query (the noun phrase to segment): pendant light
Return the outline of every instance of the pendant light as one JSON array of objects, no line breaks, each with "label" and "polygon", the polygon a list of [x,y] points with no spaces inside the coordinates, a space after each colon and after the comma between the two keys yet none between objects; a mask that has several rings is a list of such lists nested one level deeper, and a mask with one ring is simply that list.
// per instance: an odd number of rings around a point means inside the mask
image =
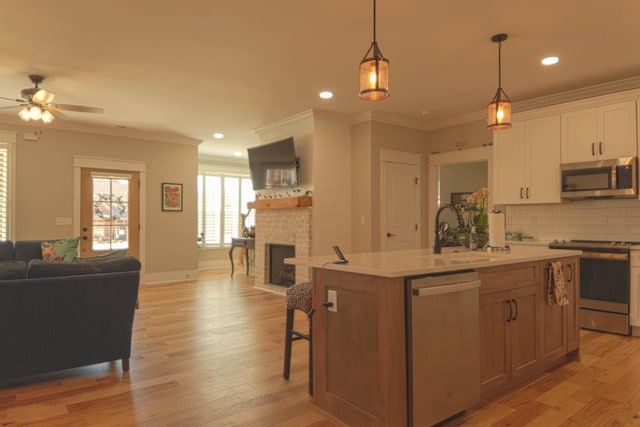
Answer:
[{"label": "pendant light", "polygon": [[488,129],[493,131],[507,129],[511,127],[511,102],[509,98],[503,90],[501,84],[501,43],[507,39],[507,34],[497,34],[491,37],[491,41],[498,44],[498,88],[494,97],[490,104],[488,106]]},{"label": "pendant light", "polygon": [[376,0],[373,0],[373,42],[360,63],[360,88],[359,95],[361,99],[366,100],[374,101],[386,99],[389,95],[388,80],[389,62],[382,54],[378,46],[376,38]]}]

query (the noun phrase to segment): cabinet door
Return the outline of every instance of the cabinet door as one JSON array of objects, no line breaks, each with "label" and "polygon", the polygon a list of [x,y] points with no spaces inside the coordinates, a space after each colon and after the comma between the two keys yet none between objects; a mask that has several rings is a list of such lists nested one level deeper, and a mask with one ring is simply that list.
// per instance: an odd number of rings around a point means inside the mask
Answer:
[{"label": "cabinet door", "polygon": [[511,344],[511,380],[517,382],[521,379],[531,377],[538,369],[541,357],[541,320],[539,314],[539,285],[532,286],[515,289],[511,291],[511,298],[514,308],[514,313],[511,321],[509,324],[509,332]]},{"label": "cabinet door", "polygon": [[601,107],[598,107],[598,142],[597,140],[599,159],[612,159],[622,157],[637,156],[637,136],[636,113],[636,105],[635,100]]},{"label": "cabinet door", "polygon": [[563,163],[587,161],[596,159],[597,147],[597,113],[595,108],[585,109],[561,114],[561,126],[562,130],[561,145],[561,160]]},{"label": "cabinet door", "polygon": [[524,122],[514,122],[511,128],[503,131],[495,132],[494,137],[494,157],[493,180],[494,191],[493,198],[494,204],[515,204],[524,202],[525,183],[524,172],[525,146],[525,129]]},{"label": "cabinet door", "polygon": [[[542,305],[543,319],[543,325],[542,329],[543,337],[542,343],[543,363],[552,362],[565,355],[567,347],[567,311],[564,306],[547,304],[547,292],[549,284],[549,263],[545,261],[545,265],[543,270],[544,274],[540,291],[540,304]],[[563,262],[565,278],[569,278],[569,267]]]},{"label": "cabinet door", "polygon": [[560,114],[525,121],[525,131],[526,151],[524,159],[525,175],[525,197],[527,202],[534,203],[560,203],[560,141],[561,137]]},{"label": "cabinet door", "polygon": [[567,308],[567,351],[570,352],[579,349],[579,312],[580,308],[579,299],[580,275],[579,270],[579,257],[571,257],[563,261],[565,268],[564,274],[567,280],[567,294],[570,304]]},{"label": "cabinet door", "polygon": [[508,330],[509,320],[512,313],[509,307],[510,295],[509,291],[503,291],[480,295],[479,301],[480,337],[480,364],[481,396],[486,397],[502,389],[508,384],[511,364],[510,356]]}]

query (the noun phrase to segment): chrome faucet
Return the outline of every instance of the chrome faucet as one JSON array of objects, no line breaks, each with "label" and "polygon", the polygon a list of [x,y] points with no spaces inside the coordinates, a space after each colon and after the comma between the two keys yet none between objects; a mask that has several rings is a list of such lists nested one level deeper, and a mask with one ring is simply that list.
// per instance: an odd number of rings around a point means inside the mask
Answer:
[{"label": "chrome faucet", "polygon": [[442,251],[442,246],[446,238],[446,234],[444,230],[440,231],[440,225],[439,218],[442,211],[446,208],[450,209],[457,215],[458,228],[461,229],[465,228],[464,221],[462,215],[458,209],[454,205],[450,204],[445,204],[438,209],[435,216],[435,236],[433,250],[433,254],[440,254]]}]

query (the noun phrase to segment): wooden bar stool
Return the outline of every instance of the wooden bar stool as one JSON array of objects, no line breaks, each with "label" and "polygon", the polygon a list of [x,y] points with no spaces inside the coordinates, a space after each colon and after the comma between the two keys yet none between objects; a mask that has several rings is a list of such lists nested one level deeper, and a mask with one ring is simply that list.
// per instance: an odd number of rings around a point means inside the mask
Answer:
[{"label": "wooden bar stool", "polygon": [[[289,286],[286,291],[286,304],[287,308],[286,315],[285,347],[284,362],[284,370],[283,377],[288,380],[290,372],[292,342],[297,340],[304,339],[309,341],[309,394],[313,396],[312,358],[312,283],[304,282]],[[294,310],[301,310],[306,314],[309,320],[309,333],[305,334],[294,329]]]}]

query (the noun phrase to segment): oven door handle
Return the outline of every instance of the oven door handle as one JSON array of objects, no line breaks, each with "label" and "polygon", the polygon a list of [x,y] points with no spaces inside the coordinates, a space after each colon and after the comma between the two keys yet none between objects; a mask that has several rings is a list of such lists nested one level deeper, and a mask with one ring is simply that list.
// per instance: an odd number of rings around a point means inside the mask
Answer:
[{"label": "oven door handle", "polygon": [[580,257],[582,259],[598,259],[618,261],[628,261],[629,257],[628,253],[620,253],[598,252],[584,251]]}]

